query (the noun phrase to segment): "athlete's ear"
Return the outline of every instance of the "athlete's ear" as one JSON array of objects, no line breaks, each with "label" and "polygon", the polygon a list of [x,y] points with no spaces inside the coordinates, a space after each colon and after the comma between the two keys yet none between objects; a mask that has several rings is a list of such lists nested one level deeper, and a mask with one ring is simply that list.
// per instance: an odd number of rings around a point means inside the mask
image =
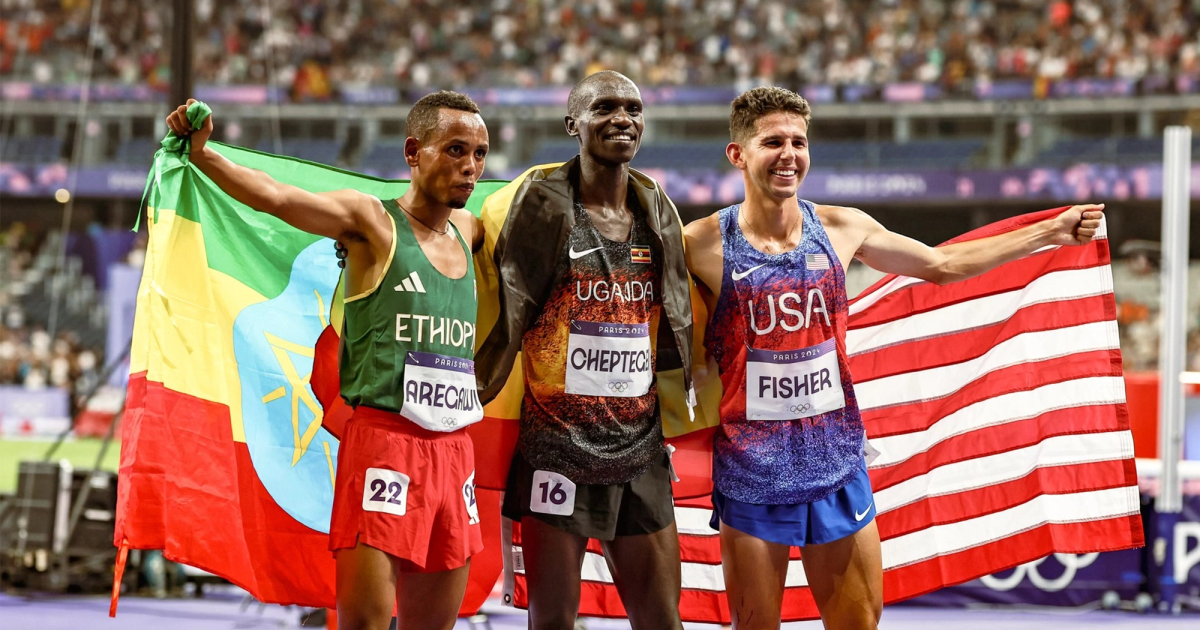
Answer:
[{"label": "athlete's ear", "polygon": [[726,155],[731,164],[740,170],[744,170],[745,166],[745,160],[742,148],[739,143],[731,142],[726,146]]},{"label": "athlete's ear", "polygon": [[570,114],[564,117],[565,128],[570,137],[577,138],[579,134],[577,122]]},{"label": "athlete's ear", "polygon": [[418,166],[419,161],[419,153],[421,149],[421,142],[416,138],[410,136],[406,138],[404,146],[404,152],[405,160],[410,168]]}]

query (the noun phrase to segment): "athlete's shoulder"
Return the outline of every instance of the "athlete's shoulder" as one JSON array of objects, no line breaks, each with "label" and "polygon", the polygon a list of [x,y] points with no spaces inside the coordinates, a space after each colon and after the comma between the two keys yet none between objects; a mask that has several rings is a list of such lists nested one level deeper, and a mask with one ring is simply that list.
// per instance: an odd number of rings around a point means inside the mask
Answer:
[{"label": "athlete's shoulder", "polygon": [[720,212],[716,212],[700,219],[691,222],[684,227],[684,235],[685,241],[689,247],[694,246],[702,246],[707,243],[720,240]]},{"label": "athlete's shoulder", "polygon": [[873,220],[868,214],[858,208],[842,206],[830,205],[814,204],[815,211],[822,224],[828,227],[835,227],[853,225]]}]

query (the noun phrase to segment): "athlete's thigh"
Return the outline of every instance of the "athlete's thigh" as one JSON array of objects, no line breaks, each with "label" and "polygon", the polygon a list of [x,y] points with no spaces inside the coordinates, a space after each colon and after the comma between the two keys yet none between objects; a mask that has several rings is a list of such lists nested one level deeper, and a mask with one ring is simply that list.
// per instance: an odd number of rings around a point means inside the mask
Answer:
[{"label": "athlete's thigh", "polygon": [[733,628],[737,630],[756,630],[760,629],[779,630],[782,602],[789,559],[790,546],[769,542],[733,528],[723,522],[720,526],[721,556],[727,596],[730,608]]},{"label": "athlete's thigh", "polygon": [[852,535],[829,543],[805,546],[802,552],[802,560],[810,587],[827,630],[847,629],[863,630],[877,627],[882,608],[882,568],[880,542],[876,521],[873,521]]},{"label": "athlete's thigh", "polygon": [[342,549],[336,552],[336,596],[338,616],[338,627],[347,630],[387,630],[393,615],[396,591],[396,576],[391,556],[380,550],[358,542],[355,548]]},{"label": "athlete's thigh", "polygon": [[464,595],[468,580],[470,560],[467,564],[455,569],[428,573],[402,572],[398,574],[396,594],[398,605],[398,630],[449,630],[454,626]]},{"label": "athlete's thigh", "polygon": [[617,537],[613,540],[601,543],[617,589],[629,617],[633,630],[682,628],[679,613],[681,581],[681,564],[677,526],[673,523],[667,527],[650,534]]},{"label": "athlete's thigh", "polygon": [[529,602],[529,629],[534,630],[571,630],[574,626],[580,600],[581,567],[587,544],[586,538],[564,531],[543,522],[535,517],[527,516],[521,519],[521,540]]}]

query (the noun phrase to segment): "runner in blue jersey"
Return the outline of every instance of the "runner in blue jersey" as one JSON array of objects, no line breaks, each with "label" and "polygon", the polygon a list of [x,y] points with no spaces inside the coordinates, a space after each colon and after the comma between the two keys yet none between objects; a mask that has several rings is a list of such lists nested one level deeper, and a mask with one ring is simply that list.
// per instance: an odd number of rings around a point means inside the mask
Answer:
[{"label": "runner in blue jersey", "polygon": [[797,191],[809,167],[809,105],[803,98],[783,88],[762,87],[744,93],[732,103],[727,158],[743,173],[746,200],[685,227],[687,262],[711,313],[704,346],[717,362],[723,383],[720,424],[714,440],[713,526],[720,531],[723,570],[734,629],[778,628],[791,545],[803,546],[802,561],[809,586],[826,628],[875,629],[882,611],[882,564],[874,501],[864,455],[865,439],[845,349],[847,310],[844,267],[854,257],[879,270],[943,284],[968,278],[1047,246],[1089,243],[1101,223],[1103,205],[1075,206],[1055,218],[1003,235],[936,248],[891,232],[858,209],[821,205],[798,199]]}]

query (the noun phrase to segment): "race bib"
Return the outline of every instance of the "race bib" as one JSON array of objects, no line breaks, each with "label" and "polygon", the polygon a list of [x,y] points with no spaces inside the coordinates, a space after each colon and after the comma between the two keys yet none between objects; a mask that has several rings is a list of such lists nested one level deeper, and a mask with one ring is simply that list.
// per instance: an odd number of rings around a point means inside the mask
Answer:
[{"label": "race bib", "polygon": [[473,525],[479,523],[478,507],[476,499],[475,488],[475,473],[473,472],[464,484],[462,489],[462,493],[469,519],[469,524]]},{"label": "race bib", "polygon": [[479,399],[472,360],[431,353],[410,351],[406,355],[403,386],[404,402],[400,412],[404,417],[429,430],[444,432],[452,431],[481,420],[484,414]]},{"label": "race bib", "polygon": [[532,512],[564,516],[568,516],[573,513],[575,500],[576,486],[571,480],[559,474],[542,470],[536,470],[533,475],[530,508]]},{"label": "race bib", "polygon": [[790,420],[814,416],[843,408],[845,404],[835,343],[832,338],[820,344],[800,350],[777,351],[748,348],[747,353],[746,382],[746,415],[748,420]]},{"label": "race bib", "polygon": [[390,470],[378,468],[367,468],[364,479],[364,492],[362,506],[363,511],[382,512],[404,517],[406,512],[407,496],[410,478],[402,473]]},{"label": "race bib", "polygon": [[569,394],[615,397],[638,397],[648,393],[653,377],[649,324],[601,323],[573,320],[570,324],[565,384],[565,392]]}]

